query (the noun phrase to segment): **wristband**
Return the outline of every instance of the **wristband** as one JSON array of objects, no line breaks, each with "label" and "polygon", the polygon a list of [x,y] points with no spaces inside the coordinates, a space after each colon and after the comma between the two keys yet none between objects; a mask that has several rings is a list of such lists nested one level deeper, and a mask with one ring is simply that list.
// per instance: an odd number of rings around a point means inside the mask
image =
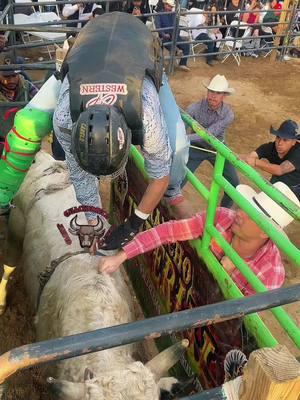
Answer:
[{"label": "wristband", "polygon": [[144,220],[146,220],[149,216],[151,214],[146,214],[142,212],[137,209],[136,208],[134,212],[136,216]]}]

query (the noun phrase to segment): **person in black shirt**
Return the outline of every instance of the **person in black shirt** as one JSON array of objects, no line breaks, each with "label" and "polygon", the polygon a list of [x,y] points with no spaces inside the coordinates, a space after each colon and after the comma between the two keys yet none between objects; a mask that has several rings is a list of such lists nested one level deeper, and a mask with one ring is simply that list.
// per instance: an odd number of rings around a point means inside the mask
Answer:
[{"label": "person in black shirt", "polygon": [[142,17],[143,13],[144,14],[150,13],[150,9],[148,3],[148,1],[140,0],[131,0],[129,5],[127,9],[127,13],[129,13],[133,15],[138,16],[143,23],[146,23],[148,18],[149,17]]},{"label": "person in black shirt", "polygon": [[300,200],[300,134],[298,130],[298,126],[296,122],[291,120],[285,120],[276,131],[272,126],[269,132],[276,136],[276,141],[263,144],[246,156],[240,157],[245,160],[250,166],[255,167],[272,174],[270,181],[272,184],[279,181],[284,183],[291,188],[298,198]]}]

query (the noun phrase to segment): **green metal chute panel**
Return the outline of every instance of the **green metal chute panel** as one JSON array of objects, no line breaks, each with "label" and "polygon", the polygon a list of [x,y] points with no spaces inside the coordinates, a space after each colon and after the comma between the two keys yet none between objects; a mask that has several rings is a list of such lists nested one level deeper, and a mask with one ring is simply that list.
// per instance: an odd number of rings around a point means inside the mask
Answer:
[{"label": "green metal chute panel", "polygon": [[25,176],[33,161],[35,154],[39,151],[42,138],[52,131],[52,115],[47,112],[35,109],[28,108],[24,108],[17,113],[14,122],[14,126],[7,135],[4,148],[0,162],[0,208],[4,208],[8,205],[19,188]]}]

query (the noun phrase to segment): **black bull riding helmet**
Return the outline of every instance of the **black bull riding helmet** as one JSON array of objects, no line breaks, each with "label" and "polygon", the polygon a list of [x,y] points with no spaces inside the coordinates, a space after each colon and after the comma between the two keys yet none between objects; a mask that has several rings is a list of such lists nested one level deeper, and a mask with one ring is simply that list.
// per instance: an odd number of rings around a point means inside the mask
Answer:
[{"label": "black bull riding helmet", "polygon": [[115,177],[120,174],[124,170],[128,157],[131,141],[131,131],[128,127],[123,114],[118,108],[101,105],[95,105],[88,108],[80,114],[78,119],[72,131],[72,152],[81,168],[90,173],[96,176],[110,176]]}]

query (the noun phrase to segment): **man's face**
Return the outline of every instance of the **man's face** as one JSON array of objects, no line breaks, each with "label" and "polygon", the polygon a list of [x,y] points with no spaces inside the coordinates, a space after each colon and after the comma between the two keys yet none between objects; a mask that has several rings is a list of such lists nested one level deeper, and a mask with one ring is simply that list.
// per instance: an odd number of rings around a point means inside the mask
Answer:
[{"label": "man's face", "polygon": [[262,239],[267,237],[266,235],[258,226],[243,210],[239,209],[237,209],[235,218],[231,228],[232,231],[235,235],[244,240],[250,240],[259,238],[263,238]]},{"label": "man's face", "polygon": [[224,99],[225,95],[225,93],[208,90],[207,95],[207,99],[209,107],[213,110],[217,110],[221,105]]},{"label": "man's face", "polygon": [[14,75],[6,76],[1,75],[0,79],[2,84],[9,90],[14,90],[17,88],[19,81],[19,74],[12,74]]},{"label": "man's face", "polygon": [[164,3],[164,10],[167,12],[171,12],[173,8],[170,4],[166,3]]},{"label": "man's face", "polygon": [[276,136],[275,143],[275,145],[279,158],[283,158],[290,150],[296,143],[296,140],[292,139],[286,139]]}]

